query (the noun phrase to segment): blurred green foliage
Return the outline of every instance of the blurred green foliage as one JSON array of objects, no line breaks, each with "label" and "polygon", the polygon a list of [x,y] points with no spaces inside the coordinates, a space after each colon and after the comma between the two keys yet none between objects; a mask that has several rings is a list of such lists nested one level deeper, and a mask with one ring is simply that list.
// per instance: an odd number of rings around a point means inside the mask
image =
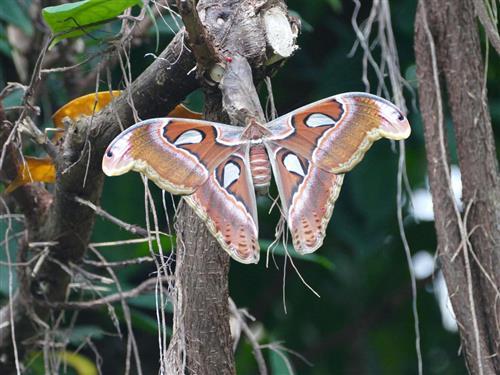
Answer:
[{"label": "blurred green foliage", "polygon": [[[317,298],[301,281],[289,261],[285,263],[283,246],[276,247],[266,268],[265,250],[272,241],[279,214],[276,208],[268,215],[272,203],[267,199],[258,200],[262,253],[260,265],[250,266],[232,262],[230,277],[231,296],[239,307],[246,307],[257,320],[253,327],[264,344],[281,343],[277,350],[263,349],[273,374],[288,374],[291,367],[298,374],[411,374],[417,373],[414,325],[409,273],[396,219],[396,181],[398,156],[389,141],[381,141],[374,146],[360,165],[347,175],[328,230],[324,246],[316,253],[306,257],[294,256],[292,260],[304,279],[322,298]],[[273,94],[280,114],[321,98],[346,91],[363,91],[361,53],[348,57],[356,38],[350,21],[355,6],[348,0],[322,0],[310,1],[288,0],[289,7],[301,17],[303,27],[297,52],[273,79]],[[458,335],[444,330],[431,279],[418,282],[418,303],[424,372],[430,374],[465,374]],[[103,359],[103,373],[121,373],[124,363],[126,340],[117,333],[116,324],[125,332],[122,307],[117,304],[112,310],[105,308],[86,311],[78,315],[75,326],[69,334],[69,349],[75,349],[85,342],[91,341]],[[144,190],[139,174],[128,174],[120,177],[106,179],[101,207],[124,221],[145,226]],[[158,366],[156,308],[154,294],[140,296],[130,301],[133,325],[137,336],[145,373],[155,373]],[[15,25],[28,35],[35,31],[25,8],[28,2],[0,1],[0,90],[10,81],[19,81],[11,54],[16,47],[7,41],[6,30],[9,25]],[[403,74],[413,89],[417,89],[413,48],[413,28],[416,0],[391,1],[393,25]],[[421,119],[414,106],[410,106],[409,118],[414,132],[406,144],[407,172],[412,189],[425,187],[426,165]],[[156,53],[168,43],[178,26],[170,16],[151,27],[147,41],[131,51],[132,74],[135,78],[153,60],[147,53]],[[50,115],[60,106],[72,98],[67,86],[62,83],[62,75],[54,74],[46,81],[41,102],[40,126],[51,126]],[[431,221],[418,222],[410,215],[408,201],[404,213],[404,223],[412,252],[424,250],[434,253],[436,245],[434,227]],[[488,74],[488,85],[491,113],[495,124],[500,123],[500,62],[491,52]],[[99,248],[100,252],[109,262],[149,255],[149,246],[145,243]],[[156,270],[151,263],[120,268],[117,273],[124,289],[134,287]],[[98,217],[92,242],[123,240],[133,236]],[[255,374],[257,369],[249,343],[242,339],[236,352],[238,374]],[[76,57],[79,61],[105,47],[85,33],[85,50]],[[168,232],[167,217],[163,214],[161,192],[153,186],[162,231]],[[0,265],[0,293],[5,298],[8,294],[8,269]],[[198,91],[187,98],[186,102],[192,109],[201,110],[203,98]],[[123,87],[120,69],[116,67],[112,73],[113,88]],[[119,30],[119,22],[102,26],[110,36]],[[366,18],[370,9],[368,2],[363,2],[359,17],[360,21]],[[94,351],[87,345],[80,351],[87,357],[97,361]],[[14,94],[3,102],[6,107],[18,104],[19,98]],[[165,199],[171,228],[173,209],[169,195]],[[11,258],[15,259],[16,240],[8,242]],[[171,251],[174,240],[164,240],[163,252]],[[37,364],[31,372],[40,374],[44,367]],[[108,90],[106,78],[101,78],[101,89]],[[411,92],[406,92],[409,104],[416,99]],[[96,68],[96,60],[86,66],[89,71]],[[15,223],[10,233],[21,230],[20,224]],[[2,220],[0,228],[4,234],[8,223]],[[2,250],[0,260],[6,261],[6,253]],[[171,306],[167,304],[167,314],[171,318]],[[266,90],[261,88],[262,99],[266,98]],[[109,286],[105,294],[117,291]],[[306,362],[294,353],[305,356]]]}]

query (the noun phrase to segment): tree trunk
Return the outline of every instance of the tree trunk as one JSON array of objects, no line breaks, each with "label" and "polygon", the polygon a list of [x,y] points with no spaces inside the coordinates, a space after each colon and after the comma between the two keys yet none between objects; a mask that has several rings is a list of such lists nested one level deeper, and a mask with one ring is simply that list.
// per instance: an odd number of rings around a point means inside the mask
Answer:
[{"label": "tree trunk", "polygon": [[[198,64],[198,74],[205,87],[205,119],[242,126],[250,116],[264,122],[263,113],[253,82],[252,71],[257,80],[267,75],[265,63],[270,57],[266,53],[275,51],[272,47],[276,41],[271,35],[266,35],[264,18],[269,15],[268,9],[274,8],[273,14],[277,14],[287,20],[286,7],[278,0],[269,5],[264,2],[256,0],[241,2],[234,1],[200,0],[196,6],[190,1],[177,3],[189,36],[189,43]],[[205,223],[184,203],[177,221],[178,247],[176,261],[174,315],[174,334],[167,353],[167,372],[173,374],[188,373],[197,374],[235,374],[232,340],[229,327],[229,297],[228,288],[229,256],[217,243],[206,227]],[[289,38],[293,43],[296,35],[292,31],[292,26],[287,22],[279,38]],[[217,86],[220,81],[225,82],[221,86],[222,94]]]},{"label": "tree trunk", "polygon": [[[176,225],[178,238],[176,260],[174,328],[175,335],[171,342],[168,371],[173,374],[185,372],[182,358],[185,354],[187,360],[185,365],[191,374],[234,374],[235,370],[231,334],[229,326],[229,304],[228,275],[230,263],[230,256],[222,250],[204,223],[186,203],[182,202]],[[219,95],[206,95],[206,104],[205,118],[215,121],[223,121],[227,119],[223,114]]]},{"label": "tree trunk", "polygon": [[[468,368],[472,374],[489,374],[500,373],[500,293],[500,182],[493,135],[486,97],[484,77],[484,67],[473,3],[469,0],[420,0],[416,20],[415,48],[419,86],[419,98],[424,124],[429,179],[432,192],[440,260],[459,327]],[[456,138],[458,159],[462,178],[462,198],[464,209],[461,214],[455,205],[450,184],[447,136],[444,120],[442,96],[446,92]]]}]

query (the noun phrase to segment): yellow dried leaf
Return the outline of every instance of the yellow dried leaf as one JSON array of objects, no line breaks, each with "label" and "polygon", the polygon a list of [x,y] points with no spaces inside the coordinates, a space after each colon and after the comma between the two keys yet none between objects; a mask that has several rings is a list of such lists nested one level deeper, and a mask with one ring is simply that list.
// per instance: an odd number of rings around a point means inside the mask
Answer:
[{"label": "yellow dried leaf", "polygon": [[[78,120],[82,115],[90,116],[94,113],[97,113],[109,104],[113,98],[115,98],[121,94],[121,90],[113,90],[111,93],[108,91],[93,93],[82,96],[70,101],[53,114],[53,121],[56,127],[60,128],[64,128],[63,123],[63,118],[68,117],[74,121]],[[202,115],[200,113],[192,111],[183,104],[179,104],[167,115],[170,117],[174,117],[194,119],[201,119]]]},{"label": "yellow dried leaf", "polygon": [[74,121],[78,120],[81,116],[90,116],[94,113],[98,112],[110,103],[112,99],[118,97],[122,91],[118,90],[115,90],[113,91],[104,91],[85,95],[72,100],[55,112],[52,118],[56,127],[60,128],[64,128],[63,123],[63,118],[68,117]]},{"label": "yellow dried leaf", "polygon": [[9,193],[21,186],[29,183],[36,182],[54,183],[56,178],[56,171],[55,166],[50,158],[43,158],[25,157],[25,163],[20,165],[17,176],[9,185],[6,189],[6,192]]},{"label": "yellow dried leaf", "polygon": [[[108,105],[112,100],[121,94],[121,90],[116,90],[112,91],[104,91],[85,95],[72,100],[55,112],[52,118],[55,126],[60,129],[64,129],[63,119],[67,117],[74,121],[76,121],[83,116],[90,116],[98,112]],[[202,115],[200,113],[192,111],[182,104],[180,104],[173,109],[168,115],[170,117],[174,117],[194,119],[201,119]],[[52,141],[55,142],[62,136],[62,133],[56,133]]]},{"label": "yellow dried leaf", "polygon": [[79,353],[74,353],[66,351],[61,352],[61,356],[64,362],[65,362],[69,365],[76,371],[78,375],[97,375],[98,371],[95,364],[91,360],[85,356]]},{"label": "yellow dried leaf", "polygon": [[[53,114],[52,118],[55,126],[60,129],[64,129],[63,119],[67,117],[74,121],[76,121],[83,116],[90,116],[93,114],[98,112],[108,105],[112,100],[120,95],[121,91],[119,90],[114,90],[110,92],[108,91],[104,91],[85,95],[72,100],[67,103]],[[60,132],[55,134],[52,140],[55,144],[62,136],[62,132]]]}]

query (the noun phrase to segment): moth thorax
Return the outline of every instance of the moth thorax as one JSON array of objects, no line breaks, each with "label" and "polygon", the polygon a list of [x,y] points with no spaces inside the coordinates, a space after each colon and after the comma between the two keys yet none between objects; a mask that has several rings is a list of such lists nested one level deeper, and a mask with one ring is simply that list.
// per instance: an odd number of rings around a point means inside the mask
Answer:
[{"label": "moth thorax", "polygon": [[250,165],[254,187],[257,194],[259,195],[263,195],[267,194],[269,188],[271,177],[271,167],[268,155],[264,145],[259,144],[251,146],[250,151]]}]

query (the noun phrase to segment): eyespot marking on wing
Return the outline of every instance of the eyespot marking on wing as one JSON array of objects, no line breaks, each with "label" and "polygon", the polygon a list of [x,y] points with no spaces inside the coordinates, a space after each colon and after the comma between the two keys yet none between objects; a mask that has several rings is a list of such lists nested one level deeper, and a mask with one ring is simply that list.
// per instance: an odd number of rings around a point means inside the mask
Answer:
[{"label": "eyespot marking on wing", "polygon": [[197,144],[201,142],[204,138],[205,134],[202,132],[198,130],[188,130],[180,135],[177,139],[173,142],[175,146],[179,146],[187,144]]},{"label": "eyespot marking on wing", "polygon": [[381,111],[383,115],[387,116],[388,119],[394,122],[400,122],[405,120],[405,116],[396,108],[386,108],[388,109],[381,108]]},{"label": "eyespot marking on wing", "polygon": [[328,126],[335,125],[336,121],[331,117],[325,114],[321,113],[313,113],[308,116],[307,116],[305,120],[305,124],[309,127],[313,128],[321,126]]},{"label": "eyespot marking on wing", "polygon": [[239,165],[233,162],[229,162],[224,166],[223,177],[223,188],[227,188],[240,177],[241,172],[240,167]]},{"label": "eyespot marking on wing", "polygon": [[288,171],[294,173],[303,177],[305,177],[306,173],[299,159],[295,154],[291,153],[286,153],[283,158],[283,164]]},{"label": "eyespot marking on wing", "polygon": [[399,109],[393,104],[385,100],[380,99],[374,103],[376,103],[380,111],[381,117],[386,121],[383,121],[380,127],[383,136],[390,139],[399,140],[408,138],[411,132],[411,128],[410,127],[407,119]]}]

